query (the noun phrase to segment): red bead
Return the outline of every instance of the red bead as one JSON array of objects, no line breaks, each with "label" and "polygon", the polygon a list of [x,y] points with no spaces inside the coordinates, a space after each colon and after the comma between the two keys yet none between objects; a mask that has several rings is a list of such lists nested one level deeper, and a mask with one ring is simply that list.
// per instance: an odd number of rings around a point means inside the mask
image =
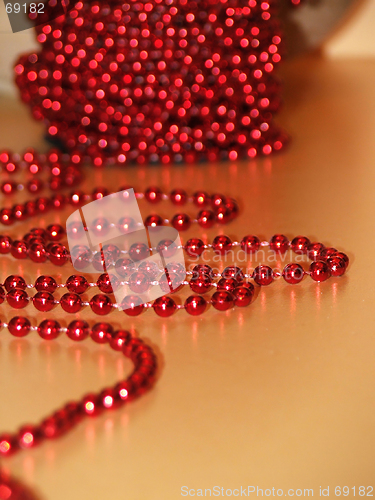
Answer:
[{"label": "red bead", "polygon": [[[46,340],[52,340],[58,337],[61,329],[60,325],[57,321],[53,320],[44,320],[39,324],[38,329],[38,333],[40,337]],[[44,293],[46,292],[42,292],[40,293]]]},{"label": "red bead", "polygon": [[158,188],[154,187],[156,188],[148,188],[145,192],[145,197],[148,202],[155,203],[160,202],[162,198],[162,191]]},{"label": "red bead", "polygon": [[110,229],[110,225],[109,220],[103,217],[99,217],[94,220],[91,225],[89,229],[95,236],[100,237],[103,239],[108,233]]},{"label": "red bead", "polygon": [[113,333],[113,329],[111,325],[107,323],[98,323],[93,326],[91,333],[91,338],[96,342],[101,344],[106,343],[110,340],[111,336]]},{"label": "red bead", "polygon": [[16,188],[17,187],[15,183],[7,181],[2,183],[1,188],[2,193],[6,195],[9,195],[13,194]]},{"label": "red bead", "polygon": [[57,283],[55,279],[53,277],[49,276],[39,276],[35,282],[34,286],[35,288],[38,292],[44,291],[52,293],[54,293],[57,288]]},{"label": "red bead", "polygon": [[235,279],[238,283],[240,283],[244,281],[244,275],[242,271],[239,267],[235,266],[227,266],[222,273],[222,277],[225,278],[231,278]]},{"label": "red bead", "polygon": [[193,274],[192,276],[194,277],[204,275],[210,276],[211,280],[214,278],[214,274],[213,270],[209,265],[199,264],[194,267],[192,272]]},{"label": "red bead", "polygon": [[26,307],[28,303],[29,299],[28,295],[24,290],[16,289],[11,289],[7,294],[6,298],[9,305],[14,308],[19,309]]},{"label": "red bead", "polygon": [[147,273],[139,272],[135,272],[130,276],[129,281],[129,287],[132,292],[141,294],[146,292],[149,289],[150,285],[150,281],[149,277]]},{"label": "red bead", "polygon": [[13,224],[15,219],[14,218],[12,209],[6,208],[4,208],[0,210],[0,222],[4,225],[9,225]]},{"label": "red bead", "polygon": [[231,278],[222,278],[218,281],[217,286],[217,290],[219,291],[223,290],[231,292],[238,286],[238,282],[235,279]]},{"label": "red bead", "polygon": [[188,314],[195,316],[202,314],[205,310],[207,305],[206,300],[201,296],[189,296],[186,300],[184,306]]},{"label": "red bead", "polygon": [[87,322],[82,320],[74,320],[68,325],[67,330],[67,336],[71,339],[75,341],[81,341],[88,337],[90,330],[89,331],[89,326]]},{"label": "red bead", "polygon": [[176,214],[172,219],[171,223],[172,225],[175,229],[183,231],[189,229],[190,225],[191,225],[191,221],[190,217],[186,214],[181,213],[183,214]]},{"label": "red bead", "polygon": [[232,293],[234,297],[234,305],[238,307],[244,307],[248,306],[251,302],[254,294],[254,291],[248,288],[249,287],[237,286]]},{"label": "red bead", "polygon": [[227,224],[232,218],[232,214],[230,210],[224,205],[220,205],[219,207],[215,209],[215,217],[216,221],[222,224]]},{"label": "red bead", "polygon": [[304,276],[304,271],[301,265],[293,263],[289,263],[291,264],[286,265],[283,271],[282,275],[285,281],[290,284],[297,284],[301,282]]},{"label": "red bead", "polygon": [[252,235],[248,235],[243,238],[241,242],[241,249],[248,254],[254,253],[258,251],[260,247],[260,241],[258,237]]},{"label": "red bead", "polygon": [[308,248],[311,242],[310,241],[307,237],[301,236],[297,236],[292,240],[291,244],[291,248],[295,254],[307,254]]},{"label": "red bead", "polygon": [[165,239],[160,241],[157,245],[157,252],[163,256],[164,258],[168,259],[175,255],[175,254],[177,250],[177,246],[175,242],[169,239]]},{"label": "red bead", "polygon": [[0,254],[6,254],[10,253],[11,250],[12,240],[10,237],[6,236],[0,236]]},{"label": "red bead", "polygon": [[8,328],[9,332],[14,336],[19,337],[23,337],[29,334],[31,327],[30,321],[27,318],[23,317],[16,316],[9,321]]},{"label": "red bead", "polygon": [[27,217],[26,211],[25,209],[25,205],[21,204],[17,204],[12,207],[12,212],[14,220],[18,221],[22,221],[26,219]]},{"label": "red bead", "polygon": [[163,225],[164,221],[159,215],[153,214],[155,215],[151,215],[146,218],[144,223],[146,227],[158,227]]},{"label": "red bead", "polygon": [[173,299],[167,296],[163,296],[156,299],[153,304],[153,308],[156,314],[162,317],[167,317],[171,316],[175,312],[177,308],[176,304]]},{"label": "red bead", "polygon": [[197,191],[199,192],[194,193],[193,198],[193,203],[199,207],[203,207],[203,206],[208,204],[211,200],[211,198],[206,192],[202,191]]},{"label": "red bead", "polygon": [[65,264],[68,260],[69,258],[67,250],[65,246],[57,243],[54,243],[49,249],[49,258],[51,262],[55,265],[61,266]]},{"label": "red bead", "polygon": [[199,225],[204,228],[207,229],[213,226],[215,222],[215,215],[213,211],[209,210],[203,210],[199,212],[197,220]]},{"label": "red bead", "polygon": [[2,286],[0,284],[0,304],[2,304],[4,302],[5,298],[5,292]]},{"label": "red bead", "polygon": [[130,316],[137,316],[143,312],[144,308],[144,304],[142,301],[138,296],[134,295],[130,295],[125,297],[121,303],[121,309],[123,309],[126,314]]},{"label": "red bead", "polygon": [[331,275],[329,266],[326,262],[320,261],[315,261],[311,263],[310,268],[310,275],[313,280],[318,282],[322,282],[328,279]]},{"label": "red bead", "polygon": [[26,259],[28,255],[28,248],[27,244],[23,241],[19,240],[15,240],[12,242],[11,251],[11,255],[16,258],[19,259]]},{"label": "red bead", "polygon": [[110,337],[109,341],[111,348],[115,350],[116,351],[122,351],[126,343],[131,337],[131,333],[125,330],[116,330]]},{"label": "red bead", "polygon": [[46,230],[47,234],[47,238],[51,241],[58,241],[62,239],[65,235],[65,231],[63,227],[61,225],[57,224],[53,224],[48,226],[47,226]]},{"label": "red bead", "polygon": [[75,293],[65,293],[60,299],[60,304],[63,310],[68,313],[75,313],[81,310],[82,306],[82,301],[79,295]]},{"label": "red bead", "polygon": [[270,249],[280,254],[285,254],[289,247],[289,241],[287,237],[281,234],[276,234],[271,238],[270,243]]},{"label": "red bead", "polygon": [[320,252],[326,247],[323,244],[319,243],[310,243],[310,244],[307,248],[307,254],[310,259],[315,261],[318,260],[319,260],[319,256]]},{"label": "red bead", "polygon": [[337,251],[335,248],[329,247],[328,248],[324,248],[319,254],[319,258],[318,260],[326,261],[327,259],[337,253]]},{"label": "red bead", "polygon": [[77,191],[75,191],[69,195],[69,203],[74,206],[79,206],[83,204],[85,200],[85,196],[84,193]]},{"label": "red bead", "polygon": [[115,396],[115,392],[111,389],[106,389],[102,391],[101,392],[99,396],[99,403],[103,409],[110,409],[117,408],[121,400],[117,399]]},{"label": "red bead", "polygon": [[229,200],[227,197],[225,204],[225,208],[229,210],[230,215],[230,219],[232,220],[237,217],[237,216],[239,212],[239,208],[237,202],[234,200],[229,198]]},{"label": "red bead", "polygon": [[32,448],[40,442],[41,436],[41,431],[37,427],[31,426],[23,426],[19,431],[17,436],[18,440],[19,446],[24,449]]},{"label": "red bead", "polygon": [[94,394],[89,394],[82,398],[81,404],[82,410],[84,415],[91,416],[96,416],[100,411],[100,404],[98,396]]},{"label": "red bead", "polygon": [[223,255],[229,251],[231,249],[232,245],[231,239],[227,236],[223,235],[221,235],[215,237],[212,243],[212,247],[215,252],[219,254]]},{"label": "red bead", "polygon": [[95,188],[92,193],[92,200],[94,201],[102,198],[109,195],[110,193],[108,189],[104,188]]},{"label": "red bead", "polygon": [[116,272],[119,276],[123,278],[127,278],[129,276],[135,271],[136,267],[133,261],[127,258],[123,258],[116,261],[115,268]]},{"label": "red bead", "polygon": [[349,259],[347,255],[345,253],[341,252],[337,252],[334,256],[335,256],[339,257],[343,259],[345,263],[345,266],[348,267],[349,263]]},{"label": "red bead", "polygon": [[160,273],[159,268],[156,262],[150,261],[144,261],[140,263],[138,267],[138,271],[145,273],[146,273],[150,281],[153,281],[157,276]]},{"label": "red bead", "polygon": [[210,290],[210,289],[212,285],[212,281],[208,275],[202,274],[198,276],[193,276],[190,280],[189,285],[192,290],[196,293],[203,294]]},{"label": "red bead", "polygon": [[4,286],[7,292],[8,292],[12,289],[19,289],[24,290],[28,287],[23,277],[15,275],[11,275],[6,278],[4,282]]},{"label": "red bead", "polygon": [[143,260],[150,256],[150,252],[149,248],[146,244],[142,243],[135,243],[130,247],[129,254],[130,258],[134,261],[138,261]]},{"label": "red bead", "polygon": [[204,244],[202,240],[197,238],[192,238],[187,241],[184,247],[187,254],[191,257],[197,257],[201,256],[204,251]]},{"label": "red bead", "polygon": [[80,275],[71,275],[66,281],[66,286],[69,292],[75,293],[78,294],[82,294],[90,287],[89,283],[85,277]]},{"label": "red bead", "polygon": [[60,209],[64,208],[67,202],[67,200],[65,196],[60,194],[56,194],[51,197],[51,207],[55,208],[56,209]]},{"label": "red bead", "polygon": [[32,228],[30,231],[35,237],[40,238],[44,240],[47,240],[47,233],[45,229],[39,227],[37,228]]},{"label": "red bead", "polygon": [[32,299],[34,307],[38,310],[44,312],[50,311],[54,306],[54,298],[52,294],[48,292],[40,291],[42,292],[37,292]]},{"label": "red bead", "polygon": [[213,194],[211,198],[211,202],[213,207],[217,208],[224,205],[226,201],[226,197],[224,195],[220,194]]},{"label": "red bead", "polygon": [[344,259],[341,257],[337,255],[333,255],[327,259],[327,263],[330,271],[331,276],[335,277],[340,276],[342,276],[345,272],[347,267]]},{"label": "red bead", "polygon": [[[0,456],[5,456],[3,457],[9,456],[13,453],[18,449],[18,443],[16,439],[13,435],[7,434],[4,434],[0,435]],[[1,482],[0,480],[0,484],[2,481],[2,477],[0,476]],[[9,495],[8,498],[12,498]],[[5,495],[4,498],[6,498]],[[22,500],[21,497],[20,500]]]},{"label": "red bead", "polygon": [[44,182],[38,179],[33,179],[27,183],[27,190],[31,193],[38,193],[43,190],[44,186]]},{"label": "red bead", "polygon": [[93,312],[99,315],[105,315],[110,313],[113,305],[109,297],[105,295],[99,294],[98,294],[91,298],[90,302],[90,306]]},{"label": "red bead", "polygon": [[234,303],[234,299],[233,295],[229,292],[225,291],[216,291],[212,296],[211,300],[212,306],[216,309],[220,311],[225,311],[233,307]]},{"label": "red bead", "polygon": [[184,205],[187,201],[187,192],[182,189],[176,189],[171,192],[170,197],[171,202],[176,205]]},{"label": "red bead", "polygon": [[264,286],[269,285],[273,280],[273,274],[272,270],[269,266],[261,265],[257,267],[256,267],[253,274],[253,278],[255,282],[259,285]]},{"label": "red bead", "polygon": [[48,257],[47,251],[46,250],[43,244],[39,243],[34,243],[32,244],[31,244],[28,250],[28,255],[32,261],[38,263],[42,263],[46,261]]},{"label": "red bead", "polygon": [[105,274],[100,275],[98,279],[97,280],[97,285],[100,291],[108,294],[113,293],[113,290],[118,288],[120,282],[119,282],[118,278],[114,275],[110,275],[107,273],[103,273]]}]

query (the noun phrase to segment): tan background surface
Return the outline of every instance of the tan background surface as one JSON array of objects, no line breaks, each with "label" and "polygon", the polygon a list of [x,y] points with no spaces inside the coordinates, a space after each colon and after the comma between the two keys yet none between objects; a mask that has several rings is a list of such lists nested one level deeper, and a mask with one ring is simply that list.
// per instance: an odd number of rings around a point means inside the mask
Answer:
[{"label": "tan background surface", "polygon": [[[211,311],[196,320],[181,312],[170,320],[159,319],[150,311],[133,322],[118,311],[109,317],[113,322],[132,329],[155,346],[163,369],[154,391],[125,408],[85,422],[66,437],[2,462],[11,472],[37,490],[41,499],[170,500],[181,498],[180,488],[236,487],[253,485],[265,488],[314,488],[315,497],[319,495],[319,487],[334,486],[374,486],[375,431],[374,426],[374,283],[373,279],[375,148],[375,62],[331,61],[311,58],[284,66],[286,106],[279,120],[295,139],[284,154],[258,161],[192,166],[119,169],[116,180],[111,172],[91,171],[91,182],[113,186],[132,183],[139,189],[155,183],[168,190],[178,185],[190,190],[203,188],[238,197],[242,209],[239,219],[221,231],[237,238],[249,232],[269,238],[273,233],[304,234],[348,253],[352,261],[347,276],[317,284],[308,279],[296,287],[280,281],[262,290],[250,308],[223,313]],[[35,334],[25,339],[12,339],[6,329],[0,332],[0,428],[12,431],[22,423],[36,421],[60,403],[113,382],[131,368],[120,356],[90,342],[74,346],[64,338],[50,344],[40,341]],[[31,121],[26,110],[19,102],[1,98],[0,147],[21,148],[42,145],[41,128]],[[19,272],[32,280],[39,272],[56,274],[56,267],[24,265],[7,258],[1,258],[1,276]],[[0,319],[9,318],[9,313],[3,305]],[[25,233],[27,229],[20,226],[13,229]],[[55,213],[49,220],[59,220]],[[65,278],[71,270],[64,268]]]}]

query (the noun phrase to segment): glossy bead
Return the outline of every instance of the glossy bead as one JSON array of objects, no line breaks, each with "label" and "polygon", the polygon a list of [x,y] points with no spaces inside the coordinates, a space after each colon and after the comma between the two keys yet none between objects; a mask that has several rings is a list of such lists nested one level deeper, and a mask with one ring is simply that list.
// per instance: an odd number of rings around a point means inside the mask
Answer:
[{"label": "glossy bead", "polygon": [[98,279],[97,280],[97,285],[100,291],[107,294],[113,293],[113,290],[116,290],[118,287],[120,282],[116,276],[112,274],[105,273],[101,275],[100,275]]},{"label": "glossy bead", "polygon": [[338,255],[332,255],[327,259],[327,263],[330,271],[331,276],[335,277],[342,276],[345,272],[347,267],[344,259]]},{"label": "glossy bead", "polygon": [[152,188],[148,188],[145,192],[145,198],[148,202],[153,203],[157,203],[161,201],[162,199],[162,192],[159,188],[155,187],[150,187]]},{"label": "glossy bead", "polygon": [[28,255],[30,259],[34,262],[38,263],[42,263],[46,261],[48,257],[48,256],[47,252],[43,244],[38,243],[35,243],[31,244],[28,250]]},{"label": "glossy bead", "polygon": [[202,240],[198,238],[190,238],[186,243],[184,247],[187,254],[191,257],[197,257],[201,256],[204,251],[204,244]]},{"label": "glossy bead", "polygon": [[146,218],[144,223],[146,227],[156,227],[163,226],[164,221],[159,215],[153,214],[155,215],[151,215]]},{"label": "glossy bead", "polygon": [[339,257],[343,259],[345,263],[345,266],[348,267],[349,263],[349,258],[345,253],[341,252],[337,252],[337,253],[333,255]]},{"label": "glossy bead", "polygon": [[210,289],[212,285],[212,281],[209,276],[204,274],[200,274],[199,276],[193,276],[190,280],[189,285],[192,291],[196,293],[203,294],[210,290]]},{"label": "glossy bead", "polygon": [[211,202],[212,206],[217,208],[224,205],[226,201],[226,197],[224,195],[220,194],[213,194],[211,197]]},{"label": "glossy bead", "polygon": [[218,281],[217,286],[217,290],[220,291],[224,290],[225,291],[231,292],[238,286],[238,282],[235,279],[231,278],[222,278]]},{"label": "glossy bead", "polygon": [[291,244],[291,248],[294,253],[299,254],[307,254],[308,248],[311,242],[310,241],[307,237],[301,236],[297,236],[292,240]]},{"label": "glossy bead", "polygon": [[289,241],[287,237],[281,234],[276,234],[271,238],[270,243],[270,249],[280,254],[284,254],[289,248]]},{"label": "glossy bead", "polygon": [[17,204],[12,207],[12,214],[15,221],[22,221],[26,219],[27,217],[26,208],[25,210],[25,205],[21,204]]},{"label": "glossy bead", "polygon": [[146,259],[150,255],[150,251],[148,246],[146,244],[142,243],[135,243],[130,247],[129,254],[130,258],[134,261],[138,261]]},{"label": "glossy bead", "polygon": [[272,270],[269,266],[261,265],[256,267],[253,274],[253,278],[256,283],[261,286],[265,286],[271,284],[273,280],[273,274]]},{"label": "glossy bead", "polygon": [[191,221],[190,217],[186,214],[181,213],[183,214],[176,214],[172,219],[171,223],[174,228],[181,231],[185,231],[185,230],[189,229],[190,225],[191,225]]},{"label": "glossy bead", "polygon": [[225,311],[233,307],[234,303],[234,299],[233,295],[229,292],[225,291],[217,291],[212,295],[211,300],[212,306],[216,309],[220,311]]},{"label": "glossy bead", "polygon": [[100,411],[100,405],[98,396],[94,394],[89,394],[85,396],[84,396],[81,401],[81,405],[83,413],[84,414],[88,416],[96,416]]},{"label": "glossy bead", "polygon": [[58,337],[61,329],[60,325],[57,321],[49,319],[50,320],[45,320],[40,323],[37,330],[40,337],[46,340],[52,340]]},{"label": "glossy bead", "polygon": [[198,224],[203,228],[206,229],[210,228],[214,225],[215,221],[215,215],[213,211],[209,210],[203,210],[199,212],[197,220],[198,220]]},{"label": "glossy bead", "polygon": [[206,299],[205,301],[204,297],[197,295],[199,296],[189,296],[185,301],[184,306],[187,313],[191,315],[196,316],[202,314],[205,310],[207,306]]},{"label": "glossy bead", "polygon": [[150,281],[153,281],[160,273],[159,268],[156,262],[150,261],[144,261],[140,263],[137,270],[143,273],[146,273]]},{"label": "glossy bead", "polygon": [[71,322],[70,323],[67,328],[67,336],[72,340],[77,341],[81,341],[87,338],[90,332],[88,323],[86,321],[80,320],[75,320]]},{"label": "glossy bead", "polygon": [[315,281],[320,282],[322,282],[326,280],[330,277],[331,273],[330,272],[329,266],[326,262],[320,261],[316,261],[312,262],[309,269],[311,278]]},{"label": "glossy bead", "polygon": [[136,269],[135,263],[130,259],[126,258],[122,258],[122,259],[117,260],[115,264],[115,268],[116,274],[117,274],[122,278],[126,278],[130,276]]},{"label": "glossy bead", "polygon": [[222,277],[225,278],[231,278],[235,279],[238,283],[240,283],[244,281],[244,275],[242,271],[239,267],[235,266],[227,266],[222,273]]},{"label": "glossy bead", "polygon": [[5,298],[5,292],[2,286],[0,284],[0,304],[2,304],[4,302]]},{"label": "glossy bead", "polygon": [[248,306],[251,302],[254,294],[254,291],[253,291],[247,287],[242,286],[238,286],[233,290],[232,294],[234,297],[234,305],[238,307],[244,307]]},{"label": "glossy bead", "polygon": [[177,250],[177,246],[175,242],[169,239],[163,239],[158,243],[156,248],[158,253],[162,255],[163,258],[169,259],[174,256]]},{"label": "glossy bead", "polygon": [[248,254],[254,253],[258,251],[260,247],[260,241],[258,237],[251,235],[249,235],[244,237],[241,241],[241,249]]},{"label": "glossy bead", "polygon": [[6,297],[7,301],[10,306],[14,308],[19,309],[26,307],[28,303],[29,299],[28,295],[25,290],[16,289],[12,289],[7,293]]},{"label": "glossy bead", "polygon": [[46,231],[48,240],[53,241],[58,241],[62,239],[65,235],[65,231],[63,227],[61,225],[57,224],[52,224],[48,226],[47,225]]},{"label": "glossy bead", "polygon": [[0,222],[4,225],[8,225],[6,226],[13,224],[15,220],[14,217],[12,209],[6,208],[4,208],[0,210]]},{"label": "glossy bead", "polygon": [[65,246],[57,243],[54,243],[49,249],[49,260],[55,265],[61,266],[65,264],[68,260],[68,254],[67,250]]},{"label": "glossy bead", "polygon": [[16,258],[19,259],[26,259],[28,256],[28,248],[27,244],[23,241],[19,240],[15,240],[12,242],[11,251],[11,255]]},{"label": "glossy bead", "polygon": [[41,292],[37,292],[32,299],[33,304],[36,309],[42,312],[46,312],[51,310],[54,306],[54,298],[52,294],[48,292],[42,291]]},{"label": "glossy bead", "polygon": [[198,276],[205,275],[209,276],[212,281],[214,278],[214,272],[212,268],[208,265],[204,264],[199,264],[195,266],[192,271],[192,277],[196,277]]},{"label": "glossy bead", "polygon": [[12,289],[19,289],[24,290],[28,287],[23,277],[16,275],[10,275],[5,279],[4,283],[4,287],[7,292],[8,292]]},{"label": "glossy bead", "polygon": [[118,220],[117,227],[120,231],[121,233],[126,234],[136,230],[136,223],[134,219],[130,217],[123,217]]},{"label": "glossy bead", "polygon": [[153,308],[156,314],[164,318],[171,316],[175,312],[177,308],[176,304],[173,299],[167,296],[163,296],[156,299],[153,304]]},{"label": "glossy bead", "polygon": [[217,208],[216,208],[214,212],[215,214],[215,218],[217,222],[223,224],[227,224],[232,218],[232,214],[229,208],[224,205],[222,205]]},{"label": "glossy bead", "polygon": [[129,281],[129,287],[132,292],[141,294],[146,292],[149,289],[150,285],[150,281],[149,277],[147,273],[139,272],[135,272],[130,276]]},{"label": "glossy bead", "polygon": [[9,322],[8,327],[9,332],[14,336],[19,337],[23,337],[29,334],[31,327],[30,321],[27,318],[23,317],[17,316],[12,318]]},{"label": "glossy bead", "polygon": [[111,348],[115,350],[116,351],[122,351],[125,344],[131,337],[131,333],[125,330],[117,330],[110,335],[109,341]]},{"label": "glossy bead", "polygon": [[226,254],[231,248],[232,244],[231,240],[228,236],[222,235],[215,237],[212,243],[212,247],[215,252],[222,255]]},{"label": "glossy bead", "polygon": [[89,283],[85,277],[80,275],[71,275],[66,281],[66,287],[68,291],[76,294],[82,294],[90,287]]},{"label": "glossy bead", "polygon": [[91,336],[92,340],[96,342],[101,344],[109,342],[110,338],[113,333],[113,329],[111,325],[107,323],[97,323],[92,327]]},{"label": "glossy bead", "polygon": [[323,248],[323,249],[319,254],[319,260],[326,261],[328,258],[337,253],[337,251],[335,248],[329,247],[325,247],[327,248]]},{"label": "glossy bead", "polygon": [[112,309],[113,305],[110,298],[107,296],[102,294],[98,294],[91,298],[89,303],[92,310],[95,314],[102,315],[106,315],[110,313]]},{"label": "glossy bead", "polygon": [[319,260],[319,256],[320,252],[326,247],[323,244],[319,243],[310,243],[310,244],[307,248],[307,254],[310,259],[315,261],[318,260]]},{"label": "glossy bead", "polygon": [[12,240],[9,236],[0,236],[0,254],[6,254],[10,253],[11,250]]},{"label": "glossy bead", "polygon": [[179,206],[184,205],[187,201],[187,192],[182,189],[176,189],[172,191],[170,195],[170,199],[172,203]]},{"label": "glossy bead", "polygon": [[19,446],[24,449],[31,448],[38,444],[41,438],[41,434],[40,430],[36,427],[32,426],[24,426],[19,430],[17,435],[18,441]]},{"label": "glossy bead", "polygon": [[235,219],[238,215],[239,211],[239,208],[237,203],[234,199],[228,198],[227,198],[225,202],[225,208],[229,210],[230,216],[230,220],[231,220]]},{"label": "glossy bead", "polygon": [[193,198],[193,202],[196,206],[201,207],[210,203],[211,199],[211,197],[204,191],[198,191],[194,193]]},{"label": "glossy bead", "polygon": [[294,263],[290,263],[284,267],[282,275],[285,281],[290,284],[297,284],[301,282],[304,276],[304,271],[301,265]]},{"label": "glossy bead", "polygon": [[91,225],[89,229],[96,237],[101,237],[102,240],[108,233],[110,229],[110,224],[108,220],[104,217],[99,217],[94,220]]},{"label": "glossy bead", "polygon": [[46,292],[54,293],[58,286],[56,281],[53,277],[49,276],[45,276],[41,275],[36,280],[34,285],[35,289],[39,292],[45,291]]},{"label": "glossy bead", "polygon": [[[6,457],[12,455],[18,448],[18,443],[14,436],[9,434],[3,434],[1,435],[0,436],[0,456]],[[7,490],[4,491],[7,493]],[[20,500],[22,500],[21,497]],[[7,497],[10,498],[12,497]]]},{"label": "glossy bead", "polygon": [[130,316],[137,316],[143,312],[144,308],[144,304],[140,298],[138,296],[134,295],[129,295],[125,297],[121,303],[121,307],[122,309],[125,313],[126,314]]},{"label": "glossy bead", "polygon": [[65,293],[60,299],[60,304],[63,310],[68,313],[76,313],[80,311],[82,307],[82,301],[79,295],[75,293]]}]

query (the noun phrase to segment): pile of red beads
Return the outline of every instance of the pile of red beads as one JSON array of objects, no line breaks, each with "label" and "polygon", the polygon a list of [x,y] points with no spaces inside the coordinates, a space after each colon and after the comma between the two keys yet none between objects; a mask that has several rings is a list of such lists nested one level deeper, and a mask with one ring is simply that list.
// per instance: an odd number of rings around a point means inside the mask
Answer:
[{"label": "pile of red beads", "polygon": [[96,167],[111,163],[193,162],[203,158],[211,160],[254,156],[280,150],[286,144],[286,137],[273,122],[273,115],[280,107],[280,85],[274,74],[281,57],[282,37],[278,17],[278,2],[274,0],[249,0],[245,5],[241,0],[163,2],[159,0],[146,2],[75,2],[65,15],[52,20],[54,11],[46,9],[44,18],[37,21],[47,23],[36,27],[37,39],[42,46],[41,51],[22,56],[15,65],[16,80],[22,100],[29,105],[35,118],[46,122],[49,135],[60,140],[69,151],[76,151],[90,157]]}]

